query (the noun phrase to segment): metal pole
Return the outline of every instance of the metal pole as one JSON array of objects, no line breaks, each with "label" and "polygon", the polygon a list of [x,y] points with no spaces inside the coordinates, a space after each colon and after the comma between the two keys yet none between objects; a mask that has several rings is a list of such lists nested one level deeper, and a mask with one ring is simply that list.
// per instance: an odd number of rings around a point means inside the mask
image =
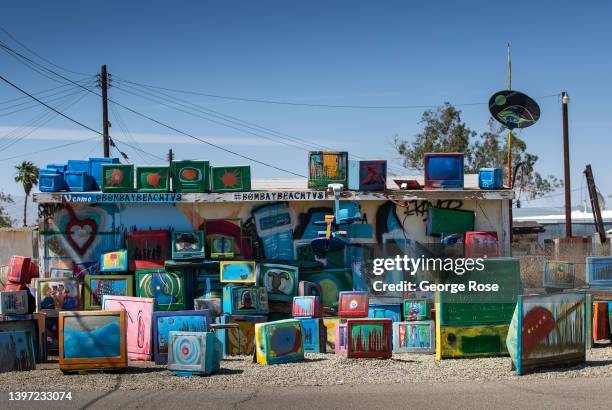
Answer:
[{"label": "metal pole", "polygon": [[564,179],[565,201],[565,213],[566,237],[572,237],[571,203],[570,167],[569,148],[568,114],[568,104],[570,99],[568,94],[564,91],[562,94],[562,108],[563,130],[563,140],[564,162]]},{"label": "metal pole", "polygon": [[107,66],[102,64],[100,75],[100,81],[102,101],[103,130],[103,140],[104,158],[110,158],[109,133],[108,110],[108,104],[107,93],[108,83]]}]

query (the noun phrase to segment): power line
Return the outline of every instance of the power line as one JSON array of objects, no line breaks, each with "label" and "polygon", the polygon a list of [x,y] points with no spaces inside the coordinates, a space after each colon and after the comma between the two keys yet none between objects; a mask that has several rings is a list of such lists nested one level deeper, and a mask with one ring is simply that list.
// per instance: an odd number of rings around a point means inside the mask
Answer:
[{"label": "power line", "polygon": [[0,162],[9,160],[17,158],[22,158],[25,156],[33,155],[54,150],[68,146],[74,145],[94,140],[99,138],[97,137],[91,137],[91,138],[79,140],[80,141],[75,141],[68,143],[58,145],[44,149],[24,153],[10,157],[0,159]]},{"label": "power line", "polygon": [[[263,99],[229,96],[193,91],[184,90],[158,86],[136,82],[124,79],[120,77],[115,77],[121,81],[145,87],[154,88],[179,93],[196,95],[220,99],[257,103],[281,105],[298,106],[321,108],[334,108],[357,109],[425,109],[436,108],[440,105],[433,105],[429,104],[423,105],[382,105],[378,106],[374,105],[347,105],[325,104],[302,103],[298,102],[286,101]],[[473,102],[471,103],[464,103],[452,104],[456,107],[482,105],[488,105],[488,102]],[[554,97],[558,97],[559,93],[535,97],[535,99],[541,99]]]}]

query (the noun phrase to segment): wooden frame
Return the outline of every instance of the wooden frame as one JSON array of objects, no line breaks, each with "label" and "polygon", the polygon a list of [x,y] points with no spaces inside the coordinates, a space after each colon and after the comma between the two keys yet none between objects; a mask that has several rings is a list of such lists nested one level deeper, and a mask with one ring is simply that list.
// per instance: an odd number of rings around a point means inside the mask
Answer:
[{"label": "wooden frame", "polygon": [[[133,296],[134,282],[134,277],[131,275],[87,275],[85,278],[85,283],[83,295],[84,309],[87,310],[98,310],[102,309],[102,300],[104,295],[115,296]],[[93,281],[125,281],[125,288],[126,292],[123,294],[101,293],[98,295],[98,299],[99,304],[94,304],[92,290],[91,286]]]},{"label": "wooden frame", "polygon": [[[45,313],[49,316],[57,316],[60,311],[76,311],[80,310],[82,305],[81,296],[81,287],[77,278],[38,278],[36,282],[36,295],[37,311],[40,313]],[[47,308],[48,304],[52,302],[56,305],[58,301],[53,294],[47,295],[43,298],[43,289],[44,285],[49,283],[56,283],[58,287],[61,285],[66,289],[68,284],[75,291],[77,299],[75,306],[72,306],[74,301],[74,297],[71,292],[68,293],[70,300],[65,299],[65,294],[62,304],[62,306],[51,309]],[[70,302],[69,306],[66,305],[66,302]],[[49,301],[48,298],[52,298]]]},{"label": "wooden frame", "polygon": [[[436,346],[435,339],[435,322],[432,320],[426,320],[422,321],[393,322],[393,352],[402,353],[435,353]],[[427,327],[426,333],[429,346],[408,346],[402,342],[409,338],[407,328],[412,327],[423,327]],[[419,334],[415,337],[419,339],[424,335],[418,330]]]},{"label": "wooden frame", "polygon": [[[125,311],[121,311],[71,312],[60,312],[59,317],[59,366],[61,371],[82,370],[117,369],[122,369],[127,368],[128,359],[127,352],[126,334],[127,330],[126,315]],[[65,329],[66,331],[65,320],[69,318],[103,317],[104,316],[119,317],[119,355],[112,357],[89,358],[85,357],[75,358],[66,358],[65,344],[66,340]],[[90,337],[93,332],[86,332]]]}]

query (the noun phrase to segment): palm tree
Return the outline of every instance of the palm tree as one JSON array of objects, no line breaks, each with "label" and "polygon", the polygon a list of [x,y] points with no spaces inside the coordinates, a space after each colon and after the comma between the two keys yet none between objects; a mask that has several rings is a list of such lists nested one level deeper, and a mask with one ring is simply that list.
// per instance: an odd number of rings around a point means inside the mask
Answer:
[{"label": "palm tree", "polygon": [[15,166],[17,173],[14,178],[15,182],[22,184],[26,195],[24,203],[23,224],[24,227],[27,226],[27,206],[28,198],[33,187],[38,184],[39,176],[39,168],[30,161],[24,161],[20,164]]}]

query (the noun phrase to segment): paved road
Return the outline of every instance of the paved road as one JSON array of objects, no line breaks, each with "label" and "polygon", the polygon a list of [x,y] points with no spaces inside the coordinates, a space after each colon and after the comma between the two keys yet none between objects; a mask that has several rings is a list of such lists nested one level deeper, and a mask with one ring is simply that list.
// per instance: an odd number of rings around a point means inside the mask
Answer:
[{"label": "paved road", "polygon": [[9,402],[7,392],[0,393],[0,408],[81,408],[85,407],[97,409],[130,408],[180,409],[199,408],[221,409],[226,408],[242,408],[277,409],[300,408],[306,409],[319,408],[352,409],[361,408],[375,409],[392,408],[480,408],[484,409],[501,408],[539,409],[544,408],[565,408],[610,409],[612,405],[612,378],[579,378],[575,379],[538,380],[527,383],[519,381],[488,382],[419,383],[382,385],[336,386],[252,389],[184,391],[159,390],[141,391],[118,390],[107,392],[73,392],[73,401],[60,403],[26,402]]}]

